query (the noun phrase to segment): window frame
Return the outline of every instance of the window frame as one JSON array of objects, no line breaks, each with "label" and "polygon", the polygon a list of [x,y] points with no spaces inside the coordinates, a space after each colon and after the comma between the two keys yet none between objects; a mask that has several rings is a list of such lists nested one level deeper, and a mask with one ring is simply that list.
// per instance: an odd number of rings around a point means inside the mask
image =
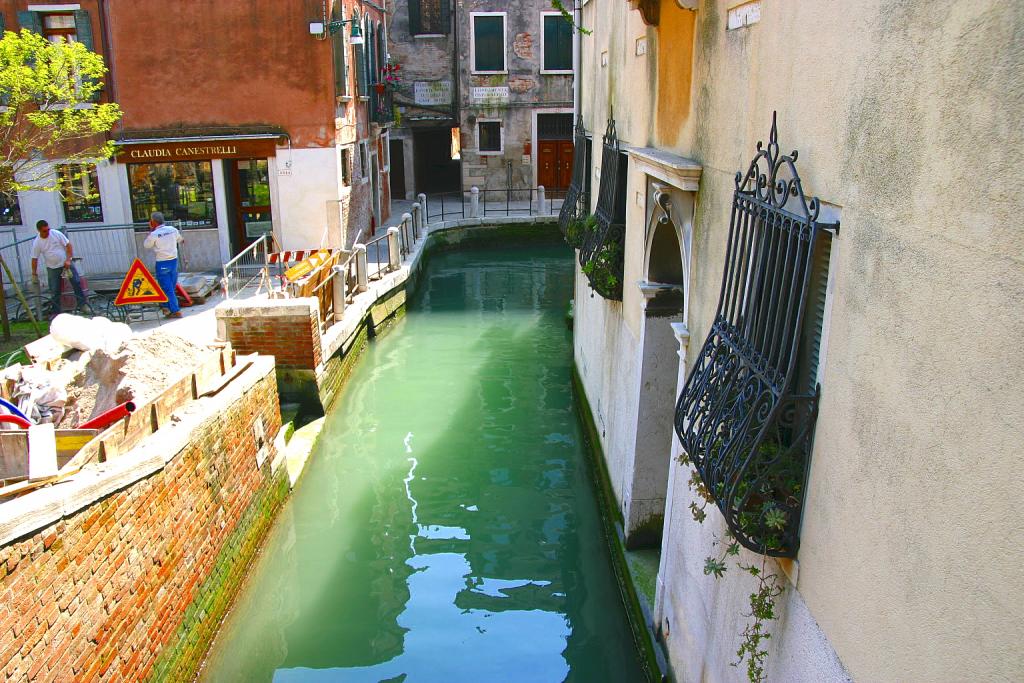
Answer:
[{"label": "window frame", "polygon": [[358,143],[359,150],[360,180],[361,185],[368,183],[370,179],[370,170],[369,147],[368,140],[363,140]]},{"label": "window frame", "polygon": [[341,179],[343,188],[351,188],[353,179],[353,150],[348,147],[340,147],[340,155]]},{"label": "window frame", "polygon": [[546,46],[545,35],[546,37],[545,23],[548,18],[556,18],[569,26],[570,36],[574,37],[575,28],[567,23],[561,13],[556,11],[541,11],[541,26],[540,34],[541,38],[540,73],[543,75],[573,75],[575,72],[575,51],[571,46],[570,65],[569,69],[546,69]]},{"label": "window frame", "polygon": [[[73,42],[79,42],[78,39],[78,28],[76,19],[73,10],[62,11],[38,11],[40,18],[41,35],[50,42],[55,42],[49,39],[54,36],[60,36],[64,38],[65,42],[72,42],[67,36],[73,37]],[[46,23],[47,18],[55,17],[64,16],[71,18],[73,26],[70,28],[47,28]]]},{"label": "window frame", "polygon": [[[499,156],[504,155],[505,148],[504,145],[504,127],[502,119],[488,118],[478,118],[476,122],[476,151],[479,156]],[[497,123],[499,130],[499,150],[480,150],[481,144],[480,125],[485,123]]]},{"label": "window frame", "polygon": [[[508,25],[507,12],[470,12],[470,74],[493,75],[508,74],[509,61],[508,56]],[[493,17],[498,16],[502,18],[503,38],[502,51],[503,69],[499,70],[480,70],[476,68],[477,64],[476,55],[476,30],[475,32],[476,20],[479,17]]]}]

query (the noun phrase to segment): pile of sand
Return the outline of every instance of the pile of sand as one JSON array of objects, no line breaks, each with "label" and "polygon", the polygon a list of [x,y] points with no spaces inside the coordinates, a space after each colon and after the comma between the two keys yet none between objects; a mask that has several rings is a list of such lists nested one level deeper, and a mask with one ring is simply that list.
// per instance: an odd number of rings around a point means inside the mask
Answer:
[{"label": "pile of sand", "polygon": [[63,428],[72,428],[126,401],[132,401],[140,405],[155,398],[165,389],[193,370],[204,354],[205,348],[183,338],[169,333],[155,332],[148,336],[131,338],[111,352],[100,350],[94,351],[86,364],[68,387],[68,397],[65,414],[59,426]]}]

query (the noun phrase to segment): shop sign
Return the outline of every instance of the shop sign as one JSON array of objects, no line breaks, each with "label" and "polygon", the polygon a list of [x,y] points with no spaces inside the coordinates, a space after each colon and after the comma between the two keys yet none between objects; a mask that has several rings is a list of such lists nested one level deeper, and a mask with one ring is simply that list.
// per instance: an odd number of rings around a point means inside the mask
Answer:
[{"label": "shop sign", "polygon": [[276,145],[274,139],[247,139],[139,144],[118,144],[117,161],[124,163],[153,163],[224,158],[266,158],[276,156]]},{"label": "shop sign", "polygon": [[418,81],[414,82],[414,103],[418,105],[431,106],[449,105],[452,100],[452,83],[448,80],[440,81]]},{"label": "shop sign", "polygon": [[479,102],[508,102],[510,98],[510,90],[508,86],[493,86],[489,87],[472,87],[472,99]]}]

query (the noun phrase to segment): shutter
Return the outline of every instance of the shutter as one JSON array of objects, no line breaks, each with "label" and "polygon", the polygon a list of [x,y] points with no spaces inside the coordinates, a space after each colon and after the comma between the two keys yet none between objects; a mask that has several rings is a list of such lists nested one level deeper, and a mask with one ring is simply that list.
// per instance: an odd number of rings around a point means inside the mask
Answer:
[{"label": "shutter", "polygon": [[18,22],[21,28],[26,29],[39,34],[42,34],[42,18],[39,12],[25,11],[17,11]]},{"label": "shutter", "polygon": [[451,18],[450,5],[450,0],[440,0],[440,10],[441,32],[446,35],[450,33]]},{"label": "shutter", "polygon": [[[74,10],[74,17],[77,40],[89,50],[95,52],[94,36],[89,12],[84,10]],[[99,100],[101,91],[97,90],[89,100],[96,103]]]},{"label": "shutter", "polygon": [[366,96],[368,93],[367,89],[365,45],[354,45],[355,57],[355,62],[357,82],[357,96]]},{"label": "shutter", "polygon": [[420,0],[408,0],[409,20],[409,27],[410,35],[417,35],[422,33],[421,21]]},{"label": "shutter", "polygon": [[74,10],[75,28],[78,42],[82,43],[89,50],[95,52],[94,40],[90,16],[88,11],[82,10]]},{"label": "shutter", "polygon": [[819,368],[830,260],[832,234],[825,230],[820,230],[811,259],[811,276],[808,289],[806,307],[801,334],[801,347],[797,363],[798,371],[797,384],[794,390],[798,392],[808,392],[814,389]]},{"label": "shutter", "polygon": [[5,17],[1,12],[0,14],[0,34],[2,34],[5,30]]},{"label": "shutter", "polygon": [[335,96],[343,96],[347,94],[347,76],[346,51],[346,46],[344,38],[344,31],[335,34],[332,38],[332,46],[334,66],[335,86]]}]

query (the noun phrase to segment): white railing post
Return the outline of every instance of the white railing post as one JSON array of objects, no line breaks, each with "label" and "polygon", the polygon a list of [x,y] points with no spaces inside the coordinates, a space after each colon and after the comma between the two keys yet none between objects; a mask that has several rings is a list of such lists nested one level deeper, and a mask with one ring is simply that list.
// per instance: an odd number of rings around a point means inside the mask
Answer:
[{"label": "white railing post", "polygon": [[[400,267],[401,259],[399,237],[400,231],[398,227],[389,227],[387,233],[388,238],[389,260],[389,269],[396,272]],[[403,214],[402,220],[406,221],[410,219],[409,214]]]},{"label": "white railing post", "polygon": [[367,250],[364,244],[358,243],[354,245],[354,250],[356,254],[356,269],[357,291],[362,292],[367,291],[369,278],[368,277]]},{"label": "white railing post", "polygon": [[538,202],[537,215],[544,215],[544,208],[546,201],[546,190],[543,185],[539,185],[537,189],[538,191]]},{"label": "white railing post", "polygon": [[422,227],[425,228],[428,222],[428,202],[426,193],[419,193],[417,196],[417,201],[422,208],[423,213],[422,216],[423,216],[422,221],[423,219]]},{"label": "white railing post", "polygon": [[417,202],[412,205],[412,225],[414,240],[419,238],[421,215],[421,205]]},{"label": "white railing post", "polygon": [[470,192],[471,196],[470,203],[470,218],[479,218],[479,188],[476,186],[472,186]]},{"label": "white railing post", "polygon": [[347,275],[345,266],[336,265],[332,268],[333,278],[332,286],[333,290],[333,299],[334,321],[338,323],[344,313],[346,304],[346,283]]}]

